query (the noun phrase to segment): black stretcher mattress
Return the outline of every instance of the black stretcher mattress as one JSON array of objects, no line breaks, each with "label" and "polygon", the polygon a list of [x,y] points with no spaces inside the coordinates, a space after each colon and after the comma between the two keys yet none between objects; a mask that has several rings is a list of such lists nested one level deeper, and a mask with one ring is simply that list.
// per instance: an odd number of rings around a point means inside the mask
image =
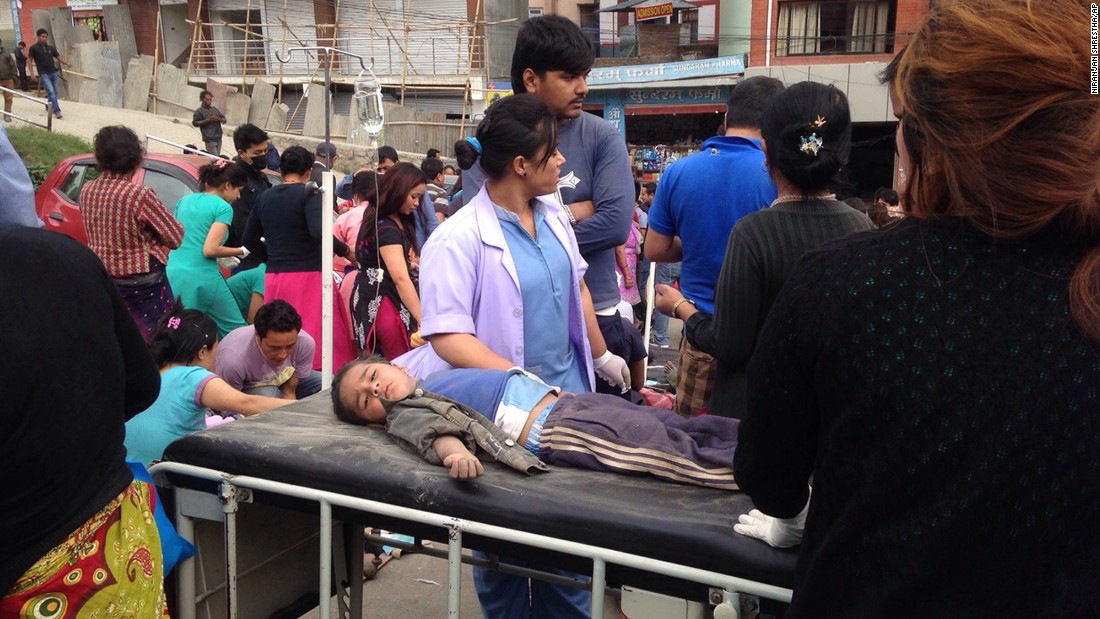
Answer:
[{"label": "black stretcher mattress", "polygon": [[[292,405],[177,439],[166,448],[164,459],[240,475],[251,476],[451,516],[625,552],[791,589],[797,551],[776,549],[732,532],[737,516],[753,508],[750,499],[742,493],[675,484],[643,476],[638,477],[559,467],[531,477],[485,459],[485,475],[473,481],[453,481],[443,467],[432,465],[395,445],[382,428],[357,426],[339,422],[332,413],[328,390]],[[171,476],[173,483],[189,485],[177,476]],[[614,568],[608,566],[609,583]]]}]

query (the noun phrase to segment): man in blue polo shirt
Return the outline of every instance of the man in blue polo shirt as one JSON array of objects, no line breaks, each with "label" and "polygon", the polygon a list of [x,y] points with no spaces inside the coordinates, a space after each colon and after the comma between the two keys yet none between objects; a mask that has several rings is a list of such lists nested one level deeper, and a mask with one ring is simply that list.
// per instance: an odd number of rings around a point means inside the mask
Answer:
[{"label": "man in blue polo shirt", "polygon": [[[732,88],[727,105],[725,134],[705,140],[700,151],[670,165],[662,175],[649,211],[649,224],[644,253],[651,262],[670,263],[681,261],[680,289],[686,299],[702,310],[713,313],[714,294],[729,233],[740,217],[765,207],[776,197],[776,190],[765,168],[758,121],[774,96],[784,88],[779,80],[762,76],[747,79]],[[692,347],[685,337],[681,339],[676,390],[676,411],[684,417],[696,416],[704,408],[710,394],[713,357]]]}]

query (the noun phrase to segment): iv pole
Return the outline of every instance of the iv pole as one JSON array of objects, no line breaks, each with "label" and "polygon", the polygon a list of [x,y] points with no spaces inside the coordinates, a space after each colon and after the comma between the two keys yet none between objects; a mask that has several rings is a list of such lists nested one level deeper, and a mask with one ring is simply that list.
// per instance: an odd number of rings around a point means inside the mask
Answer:
[{"label": "iv pole", "polygon": [[[321,293],[322,331],[321,335],[322,357],[322,389],[328,388],[331,384],[333,369],[332,347],[333,339],[333,286],[332,263],[333,246],[332,227],[333,222],[331,216],[322,216],[322,269],[321,273],[322,289]],[[364,72],[371,72],[373,65],[372,59],[368,68],[362,56],[336,48],[327,46],[300,46],[287,48],[285,58],[276,52],[276,59],[281,63],[286,64],[294,52],[321,51],[325,53],[324,90],[323,104],[325,116],[325,141],[331,143],[330,118],[331,58],[333,54],[348,56],[357,59]],[[322,197],[323,205],[334,193],[334,176],[329,168],[322,176]],[[326,168],[332,167],[329,154],[326,150],[325,157]],[[322,616],[327,616],[327,609],[323,609]],[[323,597],[322,602],[328,602],[328,597]]]}]

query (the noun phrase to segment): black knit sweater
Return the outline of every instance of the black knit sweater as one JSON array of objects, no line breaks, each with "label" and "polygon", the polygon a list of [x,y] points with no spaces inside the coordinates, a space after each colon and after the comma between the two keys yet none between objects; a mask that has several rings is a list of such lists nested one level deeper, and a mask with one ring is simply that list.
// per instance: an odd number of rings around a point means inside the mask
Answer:
[{"label": "black knit sweater", "polygon": [[0,471],[4,472],[0,501],[0,597],[35,562],[123,491],[133,478],[124,460],[124,422],[153,403],[159,392],[161,375],[105,267],[90,250],[64,235],[33,228],[14,228],[0,232],[0,349],[5,353],[0,359]]},{"label": "black knit sweater", "polygon": [[805,503],[807,482],[813,474],[814,490],[796,576],[795,594],[789,617],[1079,617],[1100,615],[1100,352],[1100,344],[1086,337],[1068,314],[1067,283],[1083,251],[1048,231],[1021,243],[995,242],[956,219],[925,221],[909,219],[888,230],[858,234],[808,253],[778,296],[762,330],[748,368],[748,414],[741,424],[735,462],[739,485],[762,511],[780,517],[794,516]]},{"label": "black knit sweater", "polygon": [[866,215],[841,202],[831,201],[784,202],[742,217],[731,231],[715,292],[715,314],[698,311],[686,321],[685,332],[690,344],[716,357],[717,362],[708,411],[712,414],[742,419],[745,412],[745,368],[756,342],[757,335],[777,294],[801,256],[807,251],[854,232],[872,229],[873,225]]}]

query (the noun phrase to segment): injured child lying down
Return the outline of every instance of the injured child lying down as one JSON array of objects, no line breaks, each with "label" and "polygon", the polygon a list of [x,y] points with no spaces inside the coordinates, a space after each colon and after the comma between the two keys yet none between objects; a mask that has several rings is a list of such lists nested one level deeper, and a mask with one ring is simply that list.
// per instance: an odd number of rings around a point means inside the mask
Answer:
[{"label": "injured child lying down", "polygon": [[458,369],[441,371],[419,380],[380,357],[349,362],[332,379],[333,410],[340,420],[361,425],[382,424],[398,443],[429,461],[446,467],[455,479],[474,479],[485,472],[475,453],[478,448],[510,467],[529,473],[547,470],[546,464],[578,467],[624,474],[649,474],[665,480],[730,490],[737,490],[732,467],[738,420],[706,415],[687,420],[665,409],[634,405],[618,397],[595,393],[567,394],[516,367],[510,370]]}]

